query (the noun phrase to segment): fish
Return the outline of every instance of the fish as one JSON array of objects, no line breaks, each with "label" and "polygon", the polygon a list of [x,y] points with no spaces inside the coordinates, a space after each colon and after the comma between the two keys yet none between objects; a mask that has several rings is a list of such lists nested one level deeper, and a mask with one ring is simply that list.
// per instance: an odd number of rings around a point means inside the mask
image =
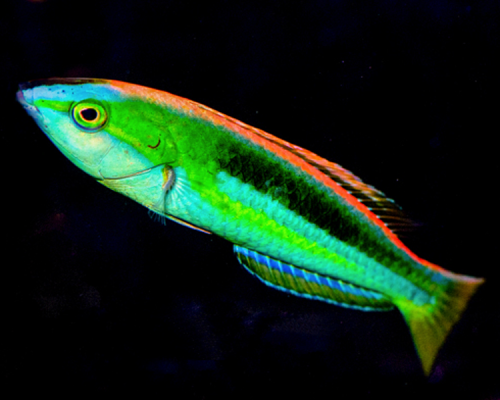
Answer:
[{"label": "fish", "polygon": [[439,350],[452,328],[461,317],[469,301],[484,279],[454,273],[417,256],[398,238],[398,230],[410,224],[396,203],[346,169],[311,152],[194,101],[162,91],[121,81],[92,78],[50,78],[20,83],[16,98],[45,134],[69,160],[101,184],[140,203],[153,213],[199,231],[217,235],[233,243],[236,259],[249,272],[268,286],[297,296],[364,311],[399,310],[409,329],[425,375],[430,374]]}]

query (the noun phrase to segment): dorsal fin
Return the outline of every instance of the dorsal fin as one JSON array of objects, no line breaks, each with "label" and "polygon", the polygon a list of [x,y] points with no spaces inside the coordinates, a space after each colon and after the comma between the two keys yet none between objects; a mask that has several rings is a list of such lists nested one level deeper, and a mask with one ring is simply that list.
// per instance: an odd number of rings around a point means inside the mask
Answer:
[{"label": "dorsal fin", "polygon": [[228,116],[210,108],[193,102],[199,107],[231,122],[289,151],[317,169],[327,176],[356,198],[378,217],[393,233],[401,235],[403,233],[412,230],[416,224],[408,218],[399,206],[391,199],[386,197],[384,193],[378,190],[372,186],[364,183],[361,179],[349,171],[337,164],[329,161],[307,150],[292,144],[261,130],[246,124],[234,118]]},{"label": "dorsal fin", "polygon": [[290,151],[299,156],[325,174],[355,197],[379,218],[393,232],[399,234],[412,229],[415,225],[405,214],[400,207],[391,199],[385,196],[385,194],[372,186],[364,183],[361,179],[349,171],[337,164],[322,158],[306,150],[299,148],[295,149],[291,148]]},{"label": "dorsal fin", "polygon": [[365,183],[358,177],[351,172],[337,164],[329,161],[305,149],[287,142],[265,132],[252,128],[253,132],[288,150],[319,170],[355,197],[379,218],[389,229],[395,233],[401,233],[412,229],[415,225],[405,214],[400,207],[391,199],[385,196],[385,194],[372,186]]}]

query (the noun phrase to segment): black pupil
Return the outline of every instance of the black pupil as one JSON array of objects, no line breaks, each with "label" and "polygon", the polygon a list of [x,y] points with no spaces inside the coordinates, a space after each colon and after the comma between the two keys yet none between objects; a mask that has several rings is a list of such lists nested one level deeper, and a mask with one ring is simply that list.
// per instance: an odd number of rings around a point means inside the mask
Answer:
[{"label": "black pupil", "polygon": [[82,118],[87,121],[93,121],[97,119],[98,115],[97,111],[95,109],[91,108],[87,108],[83,110],[80,112]]}]

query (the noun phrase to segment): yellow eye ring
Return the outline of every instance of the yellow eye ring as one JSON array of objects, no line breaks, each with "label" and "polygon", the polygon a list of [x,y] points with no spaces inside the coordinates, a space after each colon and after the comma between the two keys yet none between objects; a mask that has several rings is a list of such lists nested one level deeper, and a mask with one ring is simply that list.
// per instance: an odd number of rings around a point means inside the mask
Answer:
[{"label": "yellow eye ring", "polygon": [[96,131],[104,127],[108,119],[108,114],[104,106],[95,100],[89,99],[76,103],[71,110],[71,116],[74,123],[80,128],[86,131]]}]

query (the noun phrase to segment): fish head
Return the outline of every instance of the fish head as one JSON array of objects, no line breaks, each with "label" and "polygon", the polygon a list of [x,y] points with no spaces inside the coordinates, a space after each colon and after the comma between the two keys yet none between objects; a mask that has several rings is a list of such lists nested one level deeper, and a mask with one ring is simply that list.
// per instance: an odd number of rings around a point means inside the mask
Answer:
[{"label": "fish head", "polygon": [[157,100],[152,89],[116,81],[87,78],[53,78],[33,81],[20,84],[16,97],[23,107],[60,151],[78,167],[95,178],[101,180],[129,177],[161,165],[172,166],[176,164],[177,154],[175,143],[170,137],[168,126],[169,112]]}]

